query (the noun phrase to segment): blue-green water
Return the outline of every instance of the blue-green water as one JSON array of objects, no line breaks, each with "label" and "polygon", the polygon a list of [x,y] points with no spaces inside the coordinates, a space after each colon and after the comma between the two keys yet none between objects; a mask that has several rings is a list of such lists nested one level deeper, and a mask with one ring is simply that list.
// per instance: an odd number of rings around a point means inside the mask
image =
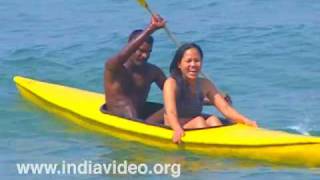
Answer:
[{"label": "blue-green water", "polygon": [[[109,162],[113,160],[147,163],[147,164],[178,162],[182,164],[181,177],[188,179],[320,179],[319,169],[279,166],[264,163],[241,160],[216,158],[184,152],[168,152],[132,142],[128,142],[89,131],[63,119],[47,113],[21,99],[12,80],[14,74],[100,92],[103,92],[103,70],[105,59],[118,51],[126,42],[128,34],[134,29],[145,27],[149,20],[148,14],[133,0],[97,0],[93,1],[75,0],[66,1],[58,0],[41,1],[37,0],[22,1],[18,0],[1,0],[0,5],[0,120],[0,174],[3,179],[18,179],[22,178],[35,179],[63,179],[78,178],[89,179],[128,178],[124,176],[19,176],[15,168],[15,162],[59,162],[63,160],[77,161],[86,160]],[[195,41],[203,48],[205,55],[204,71],[215,83],[220,88],[230,93],[237,109],[258,122],[260,126],[271,129],[279,129],[303,134],[320,135],[319,119],[320,115],[320,2],[315,0],[272,0],[268,1],[254,0],[232,1],[214,0],[198,0],[150,1],[150,6],[161,14],[168,22],[169,27],[181,41]],[[154,34],[155,40],[154,48],[150,62],[158,65],[168,74],[168,66],[174,52],[174,45],[162,30]],[[161,101],[161,92],[154,86],[149,98],[156,101]],[[128,176],[132,178],[170,178],[170,176]],[[214,112],[213,108],[206,108],[207,112]]]}]

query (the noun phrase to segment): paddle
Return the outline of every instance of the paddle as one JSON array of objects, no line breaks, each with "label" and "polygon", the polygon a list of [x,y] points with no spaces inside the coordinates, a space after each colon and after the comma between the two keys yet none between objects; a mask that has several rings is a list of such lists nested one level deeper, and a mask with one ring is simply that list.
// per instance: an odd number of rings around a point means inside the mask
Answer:
[{"label": "paddle", "polygon": [[[164,28],[164,29],[169,37],[174,43],[178,48],[181,44],[179,41],[178,43],[178,41],[173,34],[167,27],[166,25]],[[156,14],[151,10],[149,6],[145,0],[137,0],[138,3],[144,8],[152,15]]]}]

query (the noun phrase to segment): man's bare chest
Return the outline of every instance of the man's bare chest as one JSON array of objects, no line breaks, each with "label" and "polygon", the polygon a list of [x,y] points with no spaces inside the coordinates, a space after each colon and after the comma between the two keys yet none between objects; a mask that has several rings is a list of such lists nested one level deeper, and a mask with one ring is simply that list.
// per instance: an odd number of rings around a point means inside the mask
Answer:
[{"label": "man's bare chest", "polygon": [[130,90],[131,91],[143,91],[148,90],[152,82],[152,76],[146,73],[137,73],[123,72],[121,76],[120,75],[118,81],[120,82],[122,89],[123,87],[126,91]]}]

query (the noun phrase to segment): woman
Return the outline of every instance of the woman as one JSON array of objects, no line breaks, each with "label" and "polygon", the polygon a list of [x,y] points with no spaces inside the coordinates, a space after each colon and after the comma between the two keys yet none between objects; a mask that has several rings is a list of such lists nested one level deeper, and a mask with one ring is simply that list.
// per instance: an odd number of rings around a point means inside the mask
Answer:
[{"label": "woman", "polygon": [[184,129],[203,128],[222,125],[219,119],[213,115],[206,117],[201,114],[203,102],[203,97],[207,97],[212,104],[227,118],[235,122],[257,127],[256,122],[251,120],[238,112],[228,104],[218,91],[214,84],[207,79],[198,77],[199,73],[200,73],[203,61],[203,54],[201,48],[194,43],[186,43],[177,50],[172,62],[171,61],[170,70],[171,75],[165,82],[163,92],[165,109],[164,120],[166,125],[170,126],[174,130],[173,141],[175,143],[181,143],[181,137],[184,136]]}]

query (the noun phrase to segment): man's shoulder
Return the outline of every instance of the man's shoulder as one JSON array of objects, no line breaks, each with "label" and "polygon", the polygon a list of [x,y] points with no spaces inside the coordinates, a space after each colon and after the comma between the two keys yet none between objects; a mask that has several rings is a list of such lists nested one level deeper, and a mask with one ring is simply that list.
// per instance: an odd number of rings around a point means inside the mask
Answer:
[{"label": "man's shoulder", "polygon": [[150,63],[146,63],[146,67],[149,71],[151,73],[157,73],[161,72],[162,73],[163,72],[160,67],[159,67],[155,65]]},{"label": "man's shoulder", "polygon": [[145,75],[146,77],[144,78],[155,80],[162,80],[164,83],[164,81],[166,78],[166,77],[163,71],[157,66],[153,64],[149,63],[146,64]]},{"label": "man's shoulder", "polygon": [[156,65],[148,62],[144,64],[147,66],[145,67],[152,69],[157,69],[162,70]]},{"label": "man's shoulder", "polygon": [[118,65],[116,64],[114,59],[111,58],[109,59],[105,62],[105,70],[110,72],[113,73],[119,73],[124,70],[125,70],[124,66],[122,65]]}]

